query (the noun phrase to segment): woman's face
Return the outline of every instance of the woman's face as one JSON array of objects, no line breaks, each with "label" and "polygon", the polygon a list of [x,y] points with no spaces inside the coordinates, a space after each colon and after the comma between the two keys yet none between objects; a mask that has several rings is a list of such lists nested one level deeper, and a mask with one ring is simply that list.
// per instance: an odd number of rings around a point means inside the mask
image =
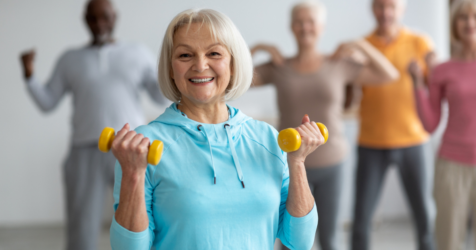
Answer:
[{"label": "woman's face", "polygon": [[322,29],[322,24],[320,24],[318,20],[316,11],[308,8],[302,8],[295,11],[294,16],[292,22],[292,30],[299,46],[302,47],[314,46],[316,44]]},{"label": "woman's face", "polygon": [[230,82],[232,73],[231,62],[231,56],[226,47],[214,39],[208,27],[204,26],[200,23],[192,23],[187,30],[187,26],[180,27],[176,32],[173,39],[172,66],[171,76],[182,96],[182,101],[186,100],[196,104],[212,104],[222,101],[226,90]]},{"label": "woman's face", "polygon": [[456,18],[455,27],[458,38],[462,43],[467,44],[475,44],[476,42],[476,10],[472,8],[470,8],[461,11]]}]

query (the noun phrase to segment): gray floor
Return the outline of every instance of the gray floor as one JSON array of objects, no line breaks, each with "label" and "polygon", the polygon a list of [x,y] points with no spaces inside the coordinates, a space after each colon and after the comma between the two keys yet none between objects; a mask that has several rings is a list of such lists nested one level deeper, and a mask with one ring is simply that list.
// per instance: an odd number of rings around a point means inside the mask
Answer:
[{"label": "gray floor", "polygon": [[[64,243],[64,235],[63,228],[56,226],[48,227],[30,227],[8,228],[0,228],[0,250],[25,250],[29,249],[42,250],[58,250],[63,249]],[[407,221],[397,221],[393,222],[381,223],[375,227],[372,237],[373,243],[373,249],[384,250],[411,250],[416,249],[414,242],[413,231],[411,224]],[[108,234],[107,228],[105,229],[99,243],[99,250],[110,250]],[[347,249],[347,240],[343,240],[342,245],[342,249]],[[467,246],[473,245],[472,240],[469,240]],[[468,250],[473,248],[468,246]],[[347,235],[343,238],[348,239]]]}]

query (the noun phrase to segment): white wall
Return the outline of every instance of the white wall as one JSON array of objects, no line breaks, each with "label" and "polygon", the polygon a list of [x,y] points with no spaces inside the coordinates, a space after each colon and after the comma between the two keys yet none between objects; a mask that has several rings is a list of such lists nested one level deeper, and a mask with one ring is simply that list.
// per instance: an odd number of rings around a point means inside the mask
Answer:
[{"label": "white wall", "polygon": [[[2,162],[0,169],[0,226],[11,225],[54,223],[62,223],[64,214],[63,209],[62,163],[67,153],[70,130],[69,123],[71,115],[71,97],[65,98],[53,112],[46,114],[40,112],[26,92],[22,79],[18,56],[21,51],[33,47],[37,49],[36,68],[36,76],[42,80],[47,79],[57,58],[67,48],[81,46],[87,43],[88,36],[82,21],[84,0],[1,0],[0,5],[0,156]],[[292,55],[296,49],[289,28],[289,10],[294,1],[290,0],[242,0],[238,1],[204,0],[161,1],[147,0],[116,0],[119,18],[116,34],[119,39],[143,42],[154,52],[158,52],[166,26],[173,16],[182,10],[192,7],[208,7],[222,11],[232,18],[250,45],[259,42],[270,42],[275,44],[287,55]],[[329,13],[328,25],[319,48],[329,53],[339,41],[355,38],[369,33],[373,24],[369,8],[369,0],[325,0]],[[446,0],[411,0],[405,22],[411,26],[424,31],[435,39],[438,50],[443,55],[447,54],[447,34],[445,22],[446,8]],[[233,104],[252,116],[268,119],[275,119],[278,114],[276,107],[273,88],[264,88],[251,91]],[[401,198],[395,199],[383,199],[383,207],[391,208],[389,214],[406,214]],[[149,99],[144,98],[144,106],[149,119],[153,119],[162,112],[164,108],[152,105]],[[258,61],[262,61],[266,57],[262,56]]]}]

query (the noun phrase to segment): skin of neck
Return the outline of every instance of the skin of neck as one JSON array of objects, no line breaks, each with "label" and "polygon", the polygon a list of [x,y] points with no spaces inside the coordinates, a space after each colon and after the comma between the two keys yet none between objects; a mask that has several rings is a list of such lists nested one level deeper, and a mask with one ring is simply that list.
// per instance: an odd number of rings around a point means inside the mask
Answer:
[{"label": "skin of neck", "polygon": [[179,110],[186,114],[189,119],[196,121],[200,123],[211,124],[217,124],[222,123],[228,120],[229,116],[227,107],[223,98],[219,100],[208,103],[198,103],[192,101],[186,97],[182,96],[182,98],[180,102],[177,106]]},{"label": "skin of neck", "polygon": [[312,45],[299,45],[298,49],[298,53],[296,57],[296,60],[300,62],[312,61],[316,60],[316,55],[318,55],[319,54],[317,49],[316,46]]},{"label": "skin of neck", "polygon": [[457,53],[459,59],[465,61],[472,61],[476,60],[476,42],[462,42],[462,46],[460,52],[461,53]]},{"label": "skin of neck", "polygon": [[378,25],[376,29],[376,35],[384,40],[384,41],[389,42],[393,41],[398,35],[399,32],[401,28],[401,25],[397,23],[394,24],[390,26],[384,26]]},{"label": "skin of neck", "polygon": [[102,46],[108,44],[114,43],[114,38],[110,37],[106,39],[99,39],[96,37],[92,37],[91,47],[92,46]]}]

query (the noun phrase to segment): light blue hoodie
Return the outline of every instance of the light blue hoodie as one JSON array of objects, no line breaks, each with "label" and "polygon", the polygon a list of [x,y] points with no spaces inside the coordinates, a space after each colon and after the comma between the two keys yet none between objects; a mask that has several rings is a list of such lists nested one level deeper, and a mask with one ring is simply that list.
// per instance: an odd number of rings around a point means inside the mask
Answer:
[{"label": "light blue hoodie", "polygon": [[[142,232],[131,232],[120,225],[113,219],[110,231],[111,246],[113,250],[132,249],[136,250],[149,249],[179,250],[194,249],[220,250],[221,249],[272,250],[277,237],[291,249],[306,250],[311,248],[314,240],[318,217],[315,206],[308,215],[298,218],[292,216],[287,212],[285,204],[288,196],[289,174],[286,155],[277,144],[277,131],[268,124],[250,118],[237,109],[229,106],[230,117],[227,122],[219,124],[202,124],[187,118],[173,103],[162,115],[148,125],[139,127],[135,130],[153,140],[162,140],[165,146],[161,161],[157,166],[149,165],[146,172],[145,189],[146,206],[149,218],[149,228]],[[116,210],[119,200],[122,173],[120,164],[116,162],[114,196]]]}]

